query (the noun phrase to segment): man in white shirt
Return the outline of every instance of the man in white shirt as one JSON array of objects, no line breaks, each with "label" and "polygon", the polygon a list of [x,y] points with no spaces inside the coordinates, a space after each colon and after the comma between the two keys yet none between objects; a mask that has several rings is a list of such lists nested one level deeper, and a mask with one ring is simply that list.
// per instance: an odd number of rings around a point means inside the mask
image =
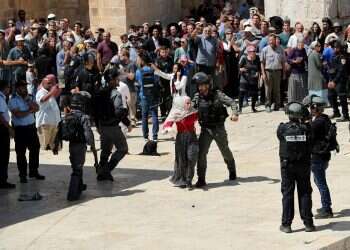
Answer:
[{"label": "man in white shirt", "polygon": [[54,142],[57,132],[57,126],[61,119],[60,116],[60,111],[56,99],[60,93],[60,89],[59,89],[54,75],[47,75],[43,80],[41,86],[36,95],[36,101],[39,106],[39,110],[36,114],[36,126],[38,129],[38,133],[40,142],[42,149],[47,150],[54,150]]}]

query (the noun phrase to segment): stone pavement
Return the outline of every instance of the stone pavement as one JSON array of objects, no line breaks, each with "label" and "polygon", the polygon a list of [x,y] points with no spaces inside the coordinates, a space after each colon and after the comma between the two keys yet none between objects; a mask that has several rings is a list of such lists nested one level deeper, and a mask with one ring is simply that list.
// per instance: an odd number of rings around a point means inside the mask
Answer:
[{"label": "stone pavement", "polygon": [[[88,188],[80,202],[69,203],[65,200],[70,171],[66,145],[58,157],[48,152],[41,152],[41,171],[47,178],[46,182],[30,180],[28,184],[18,184],[16,164],[11,164],[9,181],[17,183],[17,189],[12,191],[0,191],[0,249],[138,249],[273,249],[318,249],[347,237],[350,233],[349,159],[350,153],[348,124],[338,124],[341,153],[333,156],[328,173],[328,177],[334,205],[335,218],[315,221],[318,231],[313,233],[305,233],[297,209],[293,227],[294,233],[287,235],[279,232],[281,209],[280,176],[277,150],[278,146],[275,131],[280,121],[287,120],[282,112],[250,114],[245,111],[238,123],[227,122],[230,145],[236,158],[239,178],[234,182],[227,182],[228,174],[215,142],[209,152],[207,180],[209,184],[207,189],[188,191],[172,187],[168,180],[173,168],[174,142],[163,136],[159,143],[160,157],[137,156],[144,144],[140,129],[134,130],[129,139],[130,153],[113,172],[115,183],[96,183],[92,154],[88,154],[84,175]],[[32,193],[39,190],[44,196],[43,201],[29,202],[17,202],[20,193]],[[314,210],[321,205],[318,191],[314,185],[313,200]],[[15,162],[15,152],[11,150],[11,162]]]}]

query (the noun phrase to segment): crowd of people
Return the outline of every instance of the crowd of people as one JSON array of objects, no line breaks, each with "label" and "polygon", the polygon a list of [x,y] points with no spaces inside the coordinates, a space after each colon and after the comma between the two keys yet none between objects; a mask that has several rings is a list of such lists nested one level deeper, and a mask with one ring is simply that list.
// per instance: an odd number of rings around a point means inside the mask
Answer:
[{"label": "crowd of people", "polygon": [[[97,181],[113,181],[112,171],[128,152],[127,133],[141,121],[142,133],[147,144],[157,144],[160,122],[165,132],[177,124],[175,171],[171,180],[175,186],[191,188],[196,163],[198,178],[197,187],[205,186],[206,159],[212,139],[216,141],[228,167],[230,180],[236,180],[235,160],[228,145],[224,122],[228,115],[225,105],[232,108],[231,120],[236,121],[250,101],[252,112],[257,112],[258,105],[264,105],[266,112],[283,110],[287,103],[302,102],[306,96],[316,95],[333,108],[332,118],[338,118],[338,122],[349,122],[348,100],[348,86],[350,67],[350,27],[343,27],[325,16],[320,24],[315,22],[306,30],[301,22],[296,22],[293,28],[288,17],[265,17],[252,0],[248,0],[236,9],[227,1],[216,1],[204,0],[199,7],[177,23],[163,24],[158,20],[140,25],[130,25],[127,33],[121,35],[119,44],[112,41],[110,32],[100,27],[94,32],[78,20],[72,25],[67,18],[58,19],[53,12],[45,18],[27,20],[25,10],[19,10],[17,20],[10,18],[5,29],[0,29],[0,141],[0,188],[15,188],[14,184],[7,182],[7,172],[10,150],[10,137],[14,136],[20,183],[27,183],[27,164],[30,178],[45,179],[39,172],[39,150],[52,150],[56,155],[61,147],[60,139],[70,141],[69,151],[73,170],[68,200],[76,200],[86,187],[82,180],[82,167],[85,161],[86,143],[95,153],[95,144],[91,126],[96,126],[101,138],[101,155],[98,163],[96,154]],[[322,162],[318,158],[314,165],[325,170],[329,159]],[[201,133],[198,140],[194,126],[196,120],[201,125]],[[291,214],[284,226],[291,226]],[[152,122],[152,134],[149,130],[149,115]],[[331,214],[330,205],[322,212]],[[29,164],[25,156],[29,150]],[[113,145],[116,150],[112,153]]]}]

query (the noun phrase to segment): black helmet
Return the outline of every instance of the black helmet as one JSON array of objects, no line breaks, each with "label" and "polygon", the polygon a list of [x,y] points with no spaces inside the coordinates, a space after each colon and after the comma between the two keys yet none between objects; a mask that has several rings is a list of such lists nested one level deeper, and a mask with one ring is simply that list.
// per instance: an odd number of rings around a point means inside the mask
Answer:
[{"label": "black helmet", "polygon": [[193,83],[199,85],[206,84],[210,84],[210,80],[207,74],[203,72],[199,72],[195,74],[192,79]]},{"label": "black helmet", "polygon": [[307,111],[306,107],[302,104],[298,102],[291,102],[287,104],[285,112],[287,116],[291,119],[300,119],[305,118],[306,112]]},{"label": "black helmet", "polygon": [[81,91],[81,92],[73,94],[71,100],[71,107],[74,109],[78,109],[84,111],[84,109],[87,103],[89,98],[91,98],[91,96],[88,92],[84,91]]}]

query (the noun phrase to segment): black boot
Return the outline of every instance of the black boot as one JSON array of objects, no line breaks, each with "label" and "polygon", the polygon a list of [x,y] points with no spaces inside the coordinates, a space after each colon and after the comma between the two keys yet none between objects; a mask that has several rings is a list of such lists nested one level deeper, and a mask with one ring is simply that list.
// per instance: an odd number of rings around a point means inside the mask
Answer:
[{"label": "black boot", "polygon": [[281,232],[288,233],[292,233],[292,230],[290,225],[281,225],[279,229],[280,229]]},{"label": "black boot", "polygon": [[196,188],[201,188],[207,185],[206,181],[204,180],[206,179],[200,179],[200,177],[195,185]]},{"label": "black boot", "polygon": [[81,185],[81,180],[79,176],[72,175],[70,181],[69,187],[67,195],[67,200],[70,201],[75,201],[79,199],[80,198],[81,190],[82,192],[81,188],[80,183]]},{"label": "black boot", "polygon": [[319,214],[315,215],[315,219],[320,219],[333,218],[333,213],[331,208],[327,209],[326,209],[320,208],[322,209],[317,209],[317,213]]},{"label": "black boot", "polygon": [[312,232],[316,231],[316,226],[315,228],[314,224],[309,224],[305,225],[305,232]]},{"label": "black boot", "polygon": [[229,171],[229,180],[232,181],[237,179],[236,171],[236,167],[235,160],[231,160],[233,161],[225,161],[226,165],[227,164]]}]

